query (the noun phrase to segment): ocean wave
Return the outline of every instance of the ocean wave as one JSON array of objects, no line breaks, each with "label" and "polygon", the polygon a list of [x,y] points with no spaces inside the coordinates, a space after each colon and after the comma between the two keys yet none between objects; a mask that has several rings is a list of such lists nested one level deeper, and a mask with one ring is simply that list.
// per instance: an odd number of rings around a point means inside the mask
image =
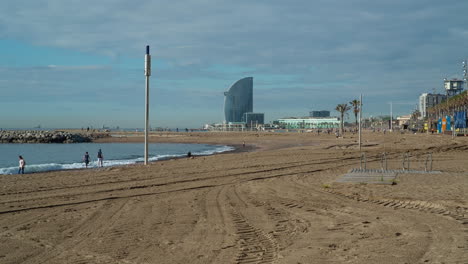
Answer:
[{"label": "ocean wave", "polygon": [[[56,163],[34,164],[28,164],[25,169],[25,173],[31,173],[64,170],[81,169],[86,168],[83,162],[75,163],[62,164]],[[144,157],[136,157],[132,156],[132,157],[128,159],[112,160],[103,160],[103,167],[123,166],[128,165],[140,163],[144,162]],[[229,146],[217,146],[216,148],[209,150],[193,152],[192,155],[197,156],[202,156],[211,155],[215,154],[234,150],[234,148]],[[167,159],[184,157],[188,154],[164,154],[151,157],[150,156],[148,160],[152,162],[160,160],[167,160]],[[5,174],[14,174],[18,173],[18,167],[8,167],[6,168],[0,168],[0,175]],[[88,163],[88,168],[98,168],[98,164],[97,160]]]}]

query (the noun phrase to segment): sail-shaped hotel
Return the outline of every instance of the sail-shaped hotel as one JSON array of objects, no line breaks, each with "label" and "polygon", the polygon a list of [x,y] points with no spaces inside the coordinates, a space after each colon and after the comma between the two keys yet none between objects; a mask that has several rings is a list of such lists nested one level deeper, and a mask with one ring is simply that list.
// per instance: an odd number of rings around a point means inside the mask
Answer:
[{"label": "sail-shaped hotel", "polygon": [[225,123],[242,122],[246,122],[243,119],[244,114],[253,112],[253,77],[246,77],[234,83],[228,91],[224,93],[225,97],[224,105],[225,119]]}]

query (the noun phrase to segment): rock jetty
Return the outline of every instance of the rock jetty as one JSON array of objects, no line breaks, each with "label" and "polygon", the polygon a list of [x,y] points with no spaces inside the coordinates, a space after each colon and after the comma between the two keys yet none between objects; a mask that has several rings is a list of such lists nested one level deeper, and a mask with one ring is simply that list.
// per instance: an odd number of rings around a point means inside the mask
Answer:
[{"label": "rock jetty", "polygon": [[62,131],[12,131],[4,130],[0,132],[0,143],[78,143],[91,142],[94,136],[83,134],[66,132]]}]

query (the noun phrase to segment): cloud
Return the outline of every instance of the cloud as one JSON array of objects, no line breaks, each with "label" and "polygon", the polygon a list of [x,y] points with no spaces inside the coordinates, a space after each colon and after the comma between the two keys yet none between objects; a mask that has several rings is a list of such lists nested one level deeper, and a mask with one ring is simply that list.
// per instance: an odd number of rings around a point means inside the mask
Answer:
[{"label": "cloud", "polygon": [[[161,94],[168,104],[174,104],[170,96],[177,96],[187,107],[195,105],[213,105],[209,102],[240,77],[254,76],[255,89],[264,94],[265,101],[259,102],[267,112],[274,101],[293,107],[302,94],[304,106],[307,102],[304,95],[321,99],[322,108],[333,108],[335,104],[362,93],[376,102],[373,111],[378,111],[380,99],[416,98],[419,94],[440,86],[442,78],[462,73],[458,64],[465,56],[467,33],[464,10],[468,10],[468,2],[455,0],[442,1],[430,0],[395,0],[391,1],[353,0],[236,1],[190,0],[173,1],[165,0],[154,1],[144,0],[137,3],[122,0],[82,1],[39,0],[35,1],[9,1],[0,10],[0,37],[7,39],[14,39],[42,46],[62,48],[112,58],[115,64],[122,58],[141,59],[146,45],[151,45],[153,61],[164,61],[168,67],[154,69],[155,83],[162,86]],[[57,64],[42,76],[33,73],[40,85],[49,85],[52,77],[71,89],[70,95],[78,95],[80,91],[103,93],[116,100],[126,96],[125,88],[141,86],[141,71],[134,64],[124,72],[117,64],[107,68],[99,65],[78,66]],[[11,81],[11,85],[28,85],[27,80]],[[207,95],[203,98],[191,97],[194,91]],[[111,83],[101,81],[106,77],[112,78]],[[57,92],[57,88],[50,88],[47,93]],[[67,78],[74,80],[75,84],[66,83]],[[85,74],[79,79],[75,74]],[[61,70],[64,76],[55,72]],[[273,92],[267,95],[268,88]]]},{"label": "cloud", "polygon": [[47,65],[48,68],[56,70],[98,70],[107,68],[110,66],[100,65],[81,65],[77,66],[59,65]]},{"label": "cloud", "polygon": [[[112,56],[123,55],[140,56],[146,43],[152,45],[155,56],[174,61],[182,65],[222,63],[256,67],[260,65],[268,65],[286,70],[290,64],[306,67],[312,63],[342,62],[346,59],[359,59],[363,62],[395,57],[401,50],[414,49],[434,36],[428,34],[457,21],[456,16],[441,16],[445,13],[455,12],[454,8],[467,7],[467,4],[461,5],[442,4],[436,1],[418,1],[414,4],[399,0],[389,4],[366,1],[294,1],[287,5],[280,1],[257,2],[247,1],[221,2],[212,0],[200,1],[141,1],[137,4],[130,4],[126,1],[68,1],[50,0],[46,1],[36,1],[32,4],[19,1],[3,9],[1,16],[8,28],[3,29],[2,35],[14,38],[23,38],[42,45],[70,48]],[[446,33],[440,39],[451,35]]]}]

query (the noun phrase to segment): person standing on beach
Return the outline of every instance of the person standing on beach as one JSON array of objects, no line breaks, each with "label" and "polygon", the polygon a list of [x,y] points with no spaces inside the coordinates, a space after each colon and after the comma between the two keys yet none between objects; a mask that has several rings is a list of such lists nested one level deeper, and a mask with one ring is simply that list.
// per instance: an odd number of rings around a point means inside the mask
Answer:
[{"label": "person standing on beach", "polygon": [[98,161],[98,165],[99,167],[103,167],[103,155],[101,150],[100,148],[97,154]]},{"label": "person standing on beach", "polygon": [[88,153],[89,152],[86,152],[83,158],[84,164],[85,162],[85,167],[88,168],[88,165],[90,161],[90,157]]},{"label": "person standing on beach", "polygon": [[18,174],[24,174],[24,170],[26,163],[22,156],[20,154],[19,159],[19,167]]}]

